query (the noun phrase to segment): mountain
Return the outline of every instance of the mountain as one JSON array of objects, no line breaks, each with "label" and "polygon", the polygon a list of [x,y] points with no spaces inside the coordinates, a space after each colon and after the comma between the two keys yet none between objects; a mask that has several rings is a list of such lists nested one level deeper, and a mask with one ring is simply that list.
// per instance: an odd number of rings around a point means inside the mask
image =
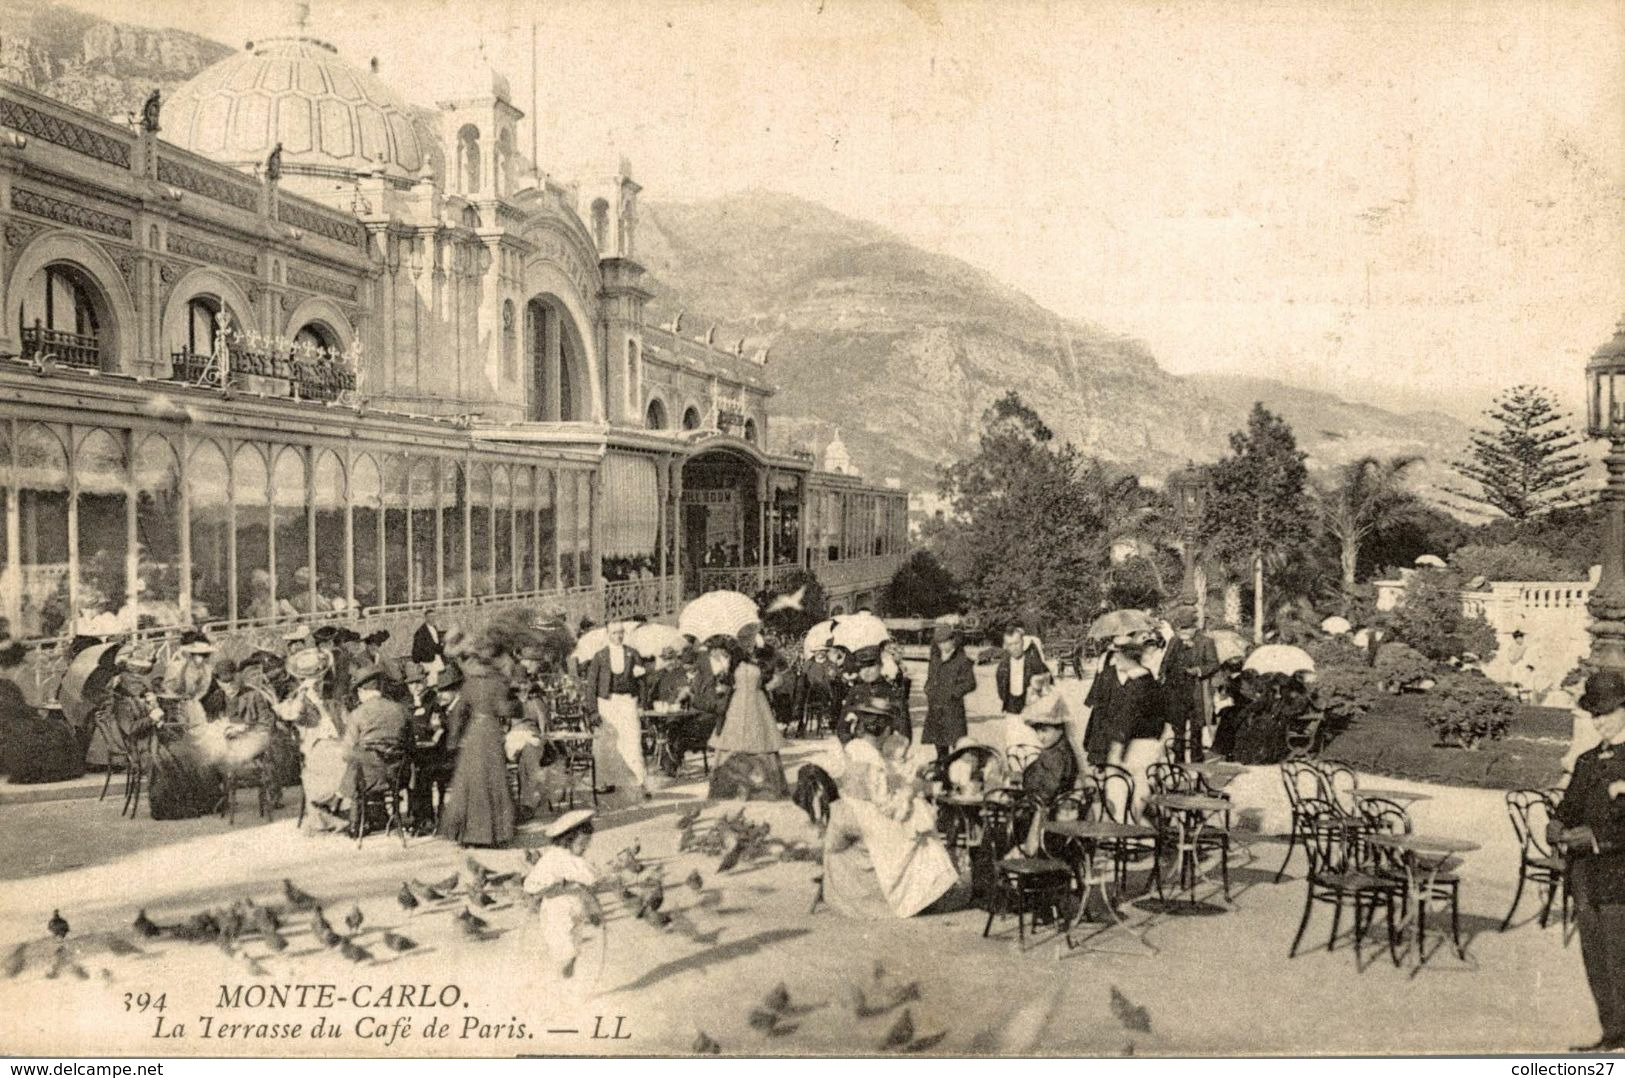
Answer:
[{"label": "mountain", "polygon": [[113,120],[123,120],[129,112],[136,111],[153,88],[168,91],[234,50],[191,33],[115,23],[59,5],[16,0],[0,0],[0,77]]},{"label": "mountain", "polygon": [[746,337],[752,347],[770,345],[769,376],[780,388],[771,405],[774,443],[821,449],[837,428],[859,467],[872,477],[898,476],[915,490],[932,486],[936,467],[972,445],[983,408],[1009,388],[1019,392],[1060,436],[1143,475],[1159,477],[1186,461],[1216,458],[1257,400],[1291,422],[1314,467],[1328,467],[1366,454],[1418,454],[1442,464],[1466,442],[1462,424],[1444,414],[1401,414],[1260,378],[1213,375],[1179,378],[1163,370],[1145,345],[1098,326],[1061,317],[963,261],[921,250],[881,228],[787,195],[754,191],[698,203],[653,203],[643,208],[639,252],[652,277],[651,319],[665,322],[681,310],[686,332],[701,333],[714,322],[719,340]]}]

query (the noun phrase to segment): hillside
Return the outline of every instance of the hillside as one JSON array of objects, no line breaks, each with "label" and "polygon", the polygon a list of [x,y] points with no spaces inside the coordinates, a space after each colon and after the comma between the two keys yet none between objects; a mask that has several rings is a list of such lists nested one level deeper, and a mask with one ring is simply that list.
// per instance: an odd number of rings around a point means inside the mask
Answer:
[{"label": "hillside", "polygon": [[918,489],[931,483],[935,467],[970,444],[985,405],[1011,387],[1035,404],[1056,432],[1095,453],[1148,475],[1223,452],[1226,433],[1241,426],[1256,399],[1290,420],[1315,466],[1326,467],[1365,454],[1420,454],[1442,462],[1465,441],[1459,422],[1438,414],[1402,415],[1261,378],[1173,377],[1139,342],[1056,315],[964,262],[921,250],[882,229],[786,195],[755,191],[701,203],[654,203],[645,209],[640,256],[651,272],[658,321],[682,309],[691,328],[717,322],[719,339],[740,337],[773,347],[769,376],[781,387],[772,407],[778,443],[822,446],[837,426],[859,465],[874,477],[896,475]]}]

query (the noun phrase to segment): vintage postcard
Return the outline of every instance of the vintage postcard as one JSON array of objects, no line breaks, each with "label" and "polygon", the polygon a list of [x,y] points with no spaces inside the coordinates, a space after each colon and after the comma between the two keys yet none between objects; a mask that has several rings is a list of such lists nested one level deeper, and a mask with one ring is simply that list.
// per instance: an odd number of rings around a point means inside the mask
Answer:
[{"label": "vintage postcard", "polygon": [[1004,1056],[1536,1055],[1625,1049],[1625,41],[1620,2],[893,0],[146,0],[0,0],[0,1054],[37,1057]]}]

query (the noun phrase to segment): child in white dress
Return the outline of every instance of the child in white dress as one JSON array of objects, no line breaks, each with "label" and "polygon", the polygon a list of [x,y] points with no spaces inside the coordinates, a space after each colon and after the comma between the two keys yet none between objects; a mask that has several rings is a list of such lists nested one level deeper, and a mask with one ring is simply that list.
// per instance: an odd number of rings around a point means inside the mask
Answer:
[{"label": "child in white dress", "polygon": [[524,880],[523,889],[527,894],[539,896],[538,925],[541,941],[547,952],[546,965],[563,979],[573,976],[586,928],[601,923],[602,910],[593,892],[599,881],[598,870],[583,857],[593,837],[592,811],[583,809],[565,813],[546,828],[545,834],[551,842]]}]

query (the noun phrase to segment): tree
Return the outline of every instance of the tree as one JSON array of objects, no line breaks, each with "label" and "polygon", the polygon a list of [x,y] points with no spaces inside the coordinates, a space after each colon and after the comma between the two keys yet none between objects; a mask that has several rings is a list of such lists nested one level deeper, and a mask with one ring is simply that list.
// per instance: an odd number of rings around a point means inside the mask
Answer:
[{"label": "tree", "polygon": [[1475,484],[1478,490],[1455,490],[1450,493],[1467,502],[1499,512],[1513,521],[1524,521],[1557,508],[1579,504],[1584,498],[1578,488],[1588,466],[1568,417],[1545,390],[1521,384],[1503,392],[1484,414],[1490,425],[1472,431],[1466,457],[1450,464],[1459,475]]},{"label": "tree", "polygon": [[1316,502],[1324,527],[1338,545],[1342,587],[1345,597],[1353,594],[1361,547],[1382,528],[1389,527],[1418,508],[1419,502],[1405,486],[1405,474],[1422,461],[1419,456],[1403,456],[1380,460],[1372,455],[1351,462],[1338,469],[1332,482],[1320,485],[1316,491]]},{"label": "tree", "polygon": [[787,607],[764,614],[763,625],[765,630],[783,639],[800,641],[814,625],[828,617],[827,593],[814,573],[804,569],[790,574],[783,580],[778,589],[765,589],[755,596],[758,608],[766,611],[781,592],[788,594],[804,588],[799,608]]},{"label": "tree", "polygon": [[1312,539],[1311,512],[1306,498],[1307,470],[1290,426],[1257,402],[1249,416],[1247,430],[1230,434],[1230,455],[1208,467],[1208,492],[1200,535],[1214,553],[1232,563],[1244,561],[1250,565],[1253,579],[1254,642],[1262,642],[1264,623],[1264,575],[1266,563],[1278,564]]},{"label": "tree", "polygon": [[1488,581],[1565,581],[1586,579],[1587,573],[1585,568],[1542,547],[1525,541],[1515,540],[1505,543],[1470,543],[1459,548],[1449,558],[1449,565],[1465,580],[1481,577]]},{"label": "tree", "polygon": [[947,571],[962,582],[966,600],[982,619],[997,624],[1038,614],[1045,623],[1059,627],[1084,625],[1098,610],[1104,539],[1113,495],[1121,491],[1122,475],[1067,444],[1058,444],[1036,411],[1011,391],[986,410],[976,453],[943,471],[942,493],[953,506],[953,515],[934,538]]},{"label": "tree", "polygon": [[959,612],[963,604],[958,582],[930,550],[917,550],[897,570],[884,589],[881,599],[881,608],[889,617],[904,617],[937,618],[947,614]]},{"label": "tree", "polygon": [[1460,576],[1449,570],[1420,570],[1409,576],[1403,597],[1389,617],[1389,634],[1393,640],[1407,644],[1432,661],[1444,661],[1471,652],[1486,662],[1492,658],[1498,646],[1495,632],[1481,614],[1467,615],[1463,608]]}]

